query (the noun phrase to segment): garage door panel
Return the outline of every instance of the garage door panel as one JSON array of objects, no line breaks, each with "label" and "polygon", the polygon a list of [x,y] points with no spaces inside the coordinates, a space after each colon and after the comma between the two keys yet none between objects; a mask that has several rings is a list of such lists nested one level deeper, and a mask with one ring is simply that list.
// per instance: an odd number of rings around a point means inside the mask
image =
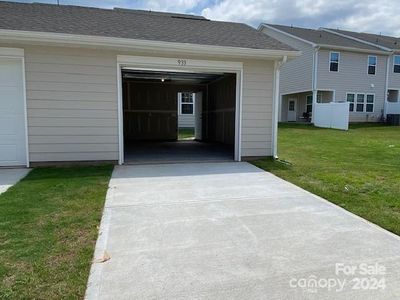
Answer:
[{"label": "garage door panel", "polygon": [[14,144],[6,145],[8,144],[3,144],[3,140],[2,143],[0,146],[0,165],[8,165],[14,162],[17,163],[17,146]]},{"label": "garage door panel", "polygon": [[22,98],[22,93],[20,93],[16,87],[4,86],[0,86],[0,112],[1,116],[6,115],[7,111],[9,113],[17,113],[19,109],[19,105],[18,101],[15,101],[16,98]]},{"label": "garage door panel", "polygon": [[14,116],[5,116],[5,114],[2,114],[2,111],[0,111],[1,118],[0,119],[0,126],[1,144],[5,140],[7,135],[11,135],[16,136],[17,134],[17,128]]},{"label": "garage door panel", "polygon": [[22,59],[0,58],[0,166],[25,165],[26,161],[25,123],[23,88]]},{"label": "garage door panel", "polygon": [[5,85],[18,85],[22,83],[21,80],[21,75],[18,69],[19,68],[21,67],[21,63],[19,59],[10,59],[0,58],[1,69],[0,74],[0,86]]}]

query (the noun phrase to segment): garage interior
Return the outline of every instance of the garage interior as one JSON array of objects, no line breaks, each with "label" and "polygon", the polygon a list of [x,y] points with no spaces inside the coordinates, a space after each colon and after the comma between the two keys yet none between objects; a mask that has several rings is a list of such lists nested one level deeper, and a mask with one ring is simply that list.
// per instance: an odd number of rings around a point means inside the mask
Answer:
[{"label": "garage interior", "polygon": [[[148,71],[123,68],[122,73],[123,119],[124,145],[124,160],[126,164],[145,163],[199,162],[210,161],[230,161],[234,160],[235,130],[236,82],[236,74],[228,73],[200,73]],[[178,118],[183,113],[193,115],[194,138],[181,139],[179,133]],[[182,93],[193,95],[182,100]]]}]

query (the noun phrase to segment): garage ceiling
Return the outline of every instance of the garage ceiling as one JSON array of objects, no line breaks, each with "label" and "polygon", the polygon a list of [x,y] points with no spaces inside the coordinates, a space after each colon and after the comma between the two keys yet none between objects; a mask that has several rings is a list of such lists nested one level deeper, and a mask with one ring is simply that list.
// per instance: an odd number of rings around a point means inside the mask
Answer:
[{"label": "garage ceiling", "polygon": [[144,81],[157,82],[174,82],[196,84],[206,84],[211,82],[224,76],[224,73],[196,73],[178,72],[150,71],[136,70],[124,68],[122,71],[123,77],[124,79],[128,79]]}]

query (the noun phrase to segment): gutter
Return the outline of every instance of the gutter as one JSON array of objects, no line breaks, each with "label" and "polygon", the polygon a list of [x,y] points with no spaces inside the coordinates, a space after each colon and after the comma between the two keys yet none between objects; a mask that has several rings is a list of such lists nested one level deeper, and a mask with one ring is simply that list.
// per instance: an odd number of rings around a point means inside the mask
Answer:
[{"label": "gutter", "polygon": [[336,50],[340,50],[352,52],[364,53],[377,54],[385,55],[389,55],[392,53],[388,51],[378,50],[368,49],[364,49],[352,47],[339,46],[323,44],[322,44],[317,45],[321,48],[326,49]]},{"label": "gutter", "polygon": [[280,93],[279,89],[280,81],[280,67],[287,62],[288,58],[287,56],[283,56],[281,60],[276,60],[274,64],[274,85],[273,92],[274,90],[273,99],[273,105],[272,112],[273,110],[272,123],[272,154],[274,159],[278,159],[278,125],[279,111]]},{"label": "gutter", "polygon": [[118,50],[137,50],[150,51],[154,52],[155,50],[168,52],[172,52],[186,54],[203,54],[230,57],[241,57],[261,59],[275,59],[283,56],[292,57],[300,56],[301,52],[297,51],[262,49],[237,47],[208,45],[200,44],[182,43],[146,40],[98,36],[44,32],[28,31],[8,30],[0,29],[0,41],[5,42],[25,42],[43,44],[97,48],[108,48]]}]

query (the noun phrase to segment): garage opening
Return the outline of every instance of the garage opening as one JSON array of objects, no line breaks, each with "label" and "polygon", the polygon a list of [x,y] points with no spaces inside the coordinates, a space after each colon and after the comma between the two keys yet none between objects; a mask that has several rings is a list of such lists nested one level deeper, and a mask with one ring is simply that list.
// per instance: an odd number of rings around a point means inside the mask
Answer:
[{"label": "garage opening", "polygon": [[148,71],[122,68],[122,86],[124,149],[124,157],[125,163],[160,163],[206,161],[225,161],[234,159],[235,141],[236,74],[228,73],[201,73]]}]

